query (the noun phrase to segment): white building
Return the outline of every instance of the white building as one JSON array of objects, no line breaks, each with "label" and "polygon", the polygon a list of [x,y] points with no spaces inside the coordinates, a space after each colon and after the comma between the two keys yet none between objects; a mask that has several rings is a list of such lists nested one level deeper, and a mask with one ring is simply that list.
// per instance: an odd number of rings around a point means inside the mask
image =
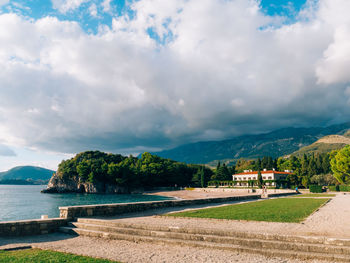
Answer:
[{"label": "white building", "polygon": [[[284,180],[286,179],[288,175],[293,174],[293,171],[286,170],[283,172],[272,170],[268,170],[264,169],[261,173],[263,181],[264,180]],[[238,182],[242,181],[246,182],[250,180],[258,180],[258,171],[246,170],[242,173],[240,173],[232,175],[234,181]],[[271,185],[275,185],[273,182]]]}]

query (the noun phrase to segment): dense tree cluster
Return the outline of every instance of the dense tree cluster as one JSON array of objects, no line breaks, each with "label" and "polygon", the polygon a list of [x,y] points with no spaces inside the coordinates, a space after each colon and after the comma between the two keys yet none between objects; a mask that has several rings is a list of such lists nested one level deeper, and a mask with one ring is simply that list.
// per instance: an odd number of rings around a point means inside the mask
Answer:
[{"label": "dense tree cluster", "polygon": [[275,159],[271,157],[267,156],[253,160],[239,159],[234,166],[228,167],[219,163],[219,162],[214,174],[211,179],[221,181],[232,180],[232,174],[236,173],[240,173],[246,170],[261,171],[264,169],[270,170],[275,169],[278,171],[290,170],[294,171],[293,175],[289,175],[287,179],[289,185],[291,186],[302,185],[307,187],[311,184],[328,185],[336,184],[335,178],[331,175],[330,160],[330,155],[326,153],[327,154],[305,155],[301,157],[291,156],[287,158],[282,157]]},{"label": "dense tree cluster", "polygon": [[350,183],[350,145],[341,150],[332,152],[331,154],[322,154],[304,155],[300,157],[295,156],[291,156],[287,158],[282,157],[275,159],[267,156],[254,160],[247,160],[241,159],[237,161],[235,165],[230,166],[218,162],[217,168],[212,170],[205,166],[201,165],[195,165],[182,163],[160,157],[146,152],[139,158],[131,156],[127,157],[119,154],[104,153],[99,151],[89,151],[78,154],[73,158],[62,162],[59,166],[58,175],[65,179],[77,178],[82,182],[113,184],[130,188],[147,187],[186,186],[206,187],[209,180],[220,181],[228,181],[232,180],[232,175],[247,170],[261,171],[264,169],[275,169],[279,171],[289,170],[293,170],[293,174],[287,177],[288,184],[291,186],[298,186],[302,185],[307,187],[311,184],[328,185],[332,185],[338,183]]},{"label": "dense tree cluster", "polygon": [[251,170],[258,171],[263,169],[267,169],[270,170],[274,168],[277,168],[277,159],[273,159],[273,158],[269,156],[265,156],[261,159],[259,158],[255,160],[249,160],[241,159],[236,162],[235,169],[237,173],[240,173],[244,171],[245,170]]},{"label": "dense tree cluster", "polygon": [[226,163],[220,164],[222,163],[218,162],[215,172],[211,177],[211,180],[222,181],[232,180],[232,176],[235,172],[235,167],[234,165],[230,167],[225,164]]},{"label": "dense tree cluster", "polygon": [[196,186],[205,185],[212,174],[211,170],[203,166],[195,165],[190,165],[159,157],[146,152],[142,154],[141,158],[137,158],[132,156],[127,157],[117,154],[109,154],[98,151],[89,151],[78,154],[70,160],[62,161],[59,165],[58,173],[63,179],[67,178],[77,178],[83,182],[97,183],[114,184],[131,188],[134,187],[152,187],[181,186],[195,185]]},{"label": "dense tree cluster", "polygon": [[288,177],[288,180],[294,185],[302,185],[307,188],[310,184],[314,184],[327,185],[336,183],[335,179],[329,174],[331,173],[330,164],[330,158],[328,153],[324,153],[326,154],[306,155],[305,154],[301,157],[292,156],[288,158],[278,158],[277,163],[277,169],[281,171],[286,170],[293,170],[294,174]]}]

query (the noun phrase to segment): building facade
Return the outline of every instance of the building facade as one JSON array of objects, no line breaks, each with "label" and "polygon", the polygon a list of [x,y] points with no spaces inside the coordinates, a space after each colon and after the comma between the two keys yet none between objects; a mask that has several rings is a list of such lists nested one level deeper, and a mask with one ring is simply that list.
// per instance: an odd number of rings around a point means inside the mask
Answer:
[{"label": "building facade", "polygon": [[[284,172],[272,170],[270,170],[265,169],[261,171],[262,178],[265,182],[267,180],[269,181],[284,180],[286,179],[288,175],[293,174],[293,171],[285,170]],[[242,173],[240,173],[232,175],[232,176],[233,181],[237,182],[238,185],[244,186],[248,184],[247,182],[253,180],[258,180],[258,171],[246,170]],[[275,182],[268,183],[269,186],[269,184],[273,186],[275,185]]]}]

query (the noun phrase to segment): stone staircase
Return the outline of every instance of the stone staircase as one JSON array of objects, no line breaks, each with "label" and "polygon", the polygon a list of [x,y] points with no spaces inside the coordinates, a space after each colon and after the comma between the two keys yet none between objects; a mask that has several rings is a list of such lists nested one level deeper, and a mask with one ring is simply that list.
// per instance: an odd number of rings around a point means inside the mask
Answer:
[{"label": "stone staircase", "polygon": [[238,232],[226,230],[194,228],[174,227],[127,223],[113,221],[83,218],[78,218],[76,222],[71,222],[68,227],[61,227],[60,231],[66,233],[85,236],[141,242],[156,243],[217,249],[229,250],[237,252],[253,253],[267,256],[280,257],[297,258],[303,260],[313,259],[331,262],[350,262],[350,239],[341,239],[317,237],[292,236]]}]

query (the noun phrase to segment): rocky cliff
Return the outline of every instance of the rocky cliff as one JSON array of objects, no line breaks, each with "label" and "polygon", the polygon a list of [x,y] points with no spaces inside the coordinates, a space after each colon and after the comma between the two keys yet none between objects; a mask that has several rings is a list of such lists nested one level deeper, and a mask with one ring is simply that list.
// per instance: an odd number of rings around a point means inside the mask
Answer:
[{"label": "rocky cliff", "polygon": [[127,194],[131,192],[128,188],[115,185],[100,183],[101,182],[96,183],[82,182],[78,176],[71,178],[62,178],[59,173],[55,173],[51,178],[48,184],[48,188],[41,191],[44,193],[87,193],[102,194],[100,193],[109,194]]}]

